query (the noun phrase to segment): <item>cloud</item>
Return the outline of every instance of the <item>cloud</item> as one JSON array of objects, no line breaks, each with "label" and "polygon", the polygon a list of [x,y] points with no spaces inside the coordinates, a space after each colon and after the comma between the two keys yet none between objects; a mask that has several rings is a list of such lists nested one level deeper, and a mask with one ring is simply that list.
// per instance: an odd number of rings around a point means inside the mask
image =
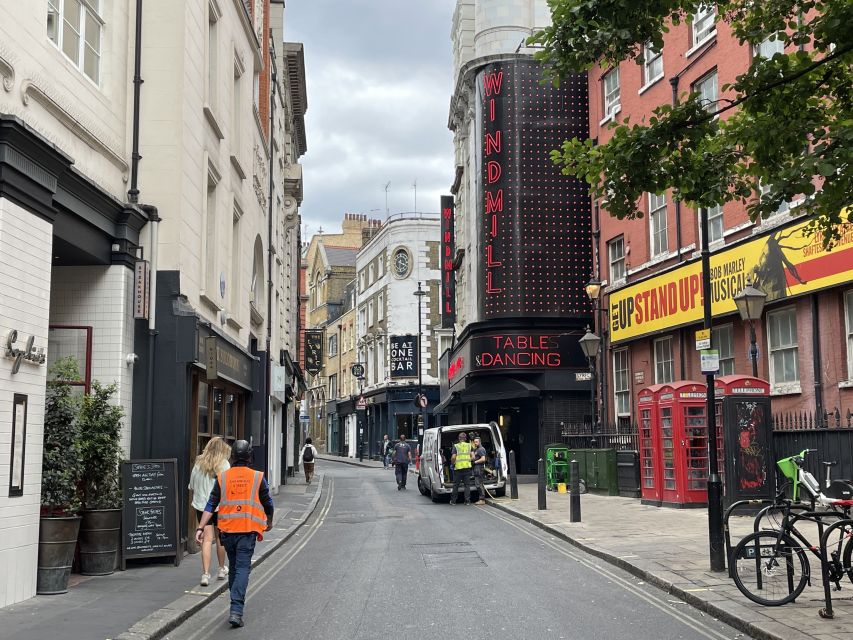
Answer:
[{"label": "cloud", "polygon": [[417,179],[417,210],[438,212],[440,194],[447,194],[454,174],[452,135],[446,126],[453,79],[450,34],[453,0],[288,0],[285,18],[285,40],[304,42],[309,110],[306,116],[308,152],[302,159],[304,182],[304,200],[300,211],[310,236],[322,225],[327,232],[339,228],[344,212],[363,212],[382,218],[386,205],[384,186],[390,182],[387,202],[390,213],[415,210],[414,183]]}]

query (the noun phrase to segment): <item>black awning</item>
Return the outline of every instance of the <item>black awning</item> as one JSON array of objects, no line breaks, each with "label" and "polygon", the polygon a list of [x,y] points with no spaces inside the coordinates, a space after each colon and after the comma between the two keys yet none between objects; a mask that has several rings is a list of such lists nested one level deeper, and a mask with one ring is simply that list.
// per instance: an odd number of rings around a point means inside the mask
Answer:
[{"label": "black awning", "polygon": [[490,378],[474,381],[458,394],[462,402],[477,402],[504,399],[531,398],[540,396],[540,388],[532,383],[512,377],[488,377]]}]

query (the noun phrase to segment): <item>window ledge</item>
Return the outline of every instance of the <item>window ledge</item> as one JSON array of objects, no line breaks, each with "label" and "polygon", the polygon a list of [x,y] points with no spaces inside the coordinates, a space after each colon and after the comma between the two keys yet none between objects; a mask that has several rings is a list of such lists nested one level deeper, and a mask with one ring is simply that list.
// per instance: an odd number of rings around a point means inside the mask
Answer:
[{"label": "window ledge", "polygon": [[770,393],[771,397],[775,397],[789,395],[796,395],[801,394],[801,386],[799,382],[792,382],[790,383],[785,383],[771,384]]},{"label": "window ledge", "polygon": [[615,120],[616,116],[621,112],[621,104],[617,109],[609,114],[599,122],[599,127],[603,126],[608,123]]},{"label": "window ledge", "polygon": [[226,324],[233,329],[239,332],[243,329],[243,325],[235,319],[233,317],[229,316],[226,321]]},{"label": "window ledge", "polygon": [[661,75],[647,83],[638,90],[638,95],[642,95],[648,90],[659,83],[664,77],[664,74]]},{"label": "window ledge", "polygon": [[245,170],[244,170],[240,161],[236,155],[230,155],[230,161],[232,166],[240,178],[241,180],[245,180],[246,176]]},{"label": "window ledge", "polygon": [[713,31],[712,31],[700,41],[692,47],[685,52],[684,57],[689,58],[705,46],[705,45],[713,40],[716,40],[717,32],[715,28]]},{"label": "window ledge", "polygon": [[838,382],[838,388],[841,389],[853,388],[853,379],[849,379],[851,380],[846,380]]},{"label": "window ledge", "polygon": [[251,323],[256,326],[262,325],[264,321],[264,317],[258,309],[254,302],[251,302],[250,305],[251,319]]},{"label": "window ledge", "polygon": [[200,301],[204,303],[214,311],[219,312],[223,310],[224,306],[220,305],[216,300],[208,296],[208,295],[205,291],[201,291],[199,294]]},{"label": "window ledge", "polygon": [[219,140],[224,139],[224,135],[221,127],[210,105],[204,104],[203,110],[205,117]]}]

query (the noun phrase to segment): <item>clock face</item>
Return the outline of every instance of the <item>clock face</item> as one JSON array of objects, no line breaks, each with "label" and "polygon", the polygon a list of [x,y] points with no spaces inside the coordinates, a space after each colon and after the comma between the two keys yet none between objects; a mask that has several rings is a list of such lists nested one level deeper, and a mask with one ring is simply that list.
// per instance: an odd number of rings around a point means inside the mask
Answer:
[{"label": "clock face", "polygon": [[400,248],[394,255],[394,266],[396,275],[400,278],[405,277],[408,273],[410,264],[410,260],[408,252]]}]

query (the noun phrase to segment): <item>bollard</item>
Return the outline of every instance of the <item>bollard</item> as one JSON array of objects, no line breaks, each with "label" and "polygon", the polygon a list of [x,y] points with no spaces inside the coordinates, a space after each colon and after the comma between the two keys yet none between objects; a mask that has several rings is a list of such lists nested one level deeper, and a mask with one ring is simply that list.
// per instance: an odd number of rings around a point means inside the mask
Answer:
[{"label": "bollard", "polygon": [[515,457],[514,450],[511,450],[508,455],[509,465],[510,494],[511,499],[518,500],[518,490]]},{"label": "bollard", "polygon": [[579,476],[579,463],[573,459],[570,463],[570,522],[581,522],[581,517],[580,479]]},{"label": "bollard", "polygon": [[544,467],[544,463],[541,457],[538,461],[538,510],[547,510],[546,499],[546,483]]}]

